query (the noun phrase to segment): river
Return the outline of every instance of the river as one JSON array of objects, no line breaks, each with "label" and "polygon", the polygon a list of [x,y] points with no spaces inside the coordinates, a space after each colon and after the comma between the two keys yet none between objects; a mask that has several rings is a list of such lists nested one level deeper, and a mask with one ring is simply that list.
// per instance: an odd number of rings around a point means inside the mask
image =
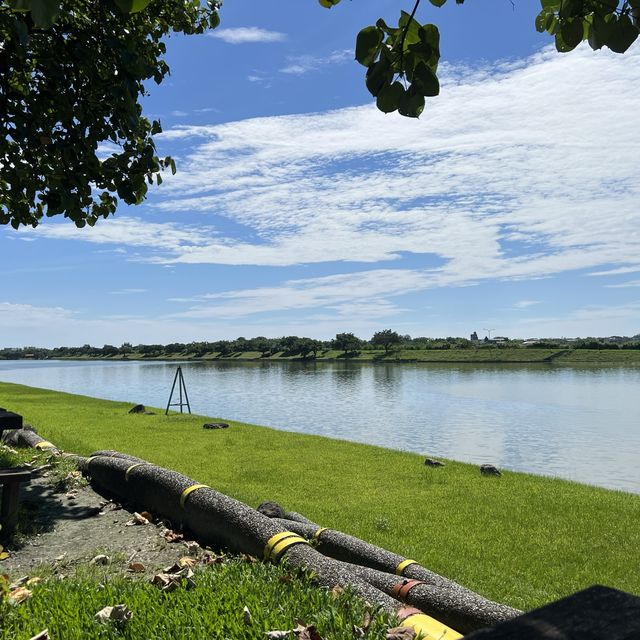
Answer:
[{"label": "river", "polygon": [[[548,365],[466,365],[267,362],[226,362],[182,362],[192,412],[196,413],[356,441],[479,464],[489,462],[508,469],[556,476],[610,488],[640,493],[640,369],[615,367],[573,368]],[[177,362],[0,361],[0,380],[158,407],[166,406]]]}]

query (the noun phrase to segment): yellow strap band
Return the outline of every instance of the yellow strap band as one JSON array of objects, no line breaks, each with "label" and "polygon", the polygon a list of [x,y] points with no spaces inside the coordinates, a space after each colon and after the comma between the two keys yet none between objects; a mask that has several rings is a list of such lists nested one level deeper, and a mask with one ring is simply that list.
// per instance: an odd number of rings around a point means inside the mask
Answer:
[{"label": "yellow strap band", "polygon": [[272,551],[275,545],[286,538],[297,536],[294,532],[287,531],[276,534],[269,539],[265,546],[264,553],[264,559],[268,560],[271,556]]},{"label": "yellow strap band", "polygon": [[404,561],[400,562],[396,568],[396,575],[403,575],[403,572],[405,568],[412,564],[418,564],[417,561],[410,559],[405,559]]},{"label": "yellow strap band", "polygon": [[309,542],[294,532],[286,531],[272,536],[265,546],[264,559],[276,562],[284,551],[291,546],[297,544],[309,544]]},{"label": "yellow strap band", "polygon": [[39,449],[52,448],[56,448],[55,445],[50,442],[46,441],[42,441],[35,444],[35,448]]},{"label": "yellow strap band", "polygon": [[320,534],[324,531],[328,530],[328,529],[324,527],[320,527],[314,532],[313,536],[315,539],[319,539]]},{"label": "yellow strap band", "polygon": [[201,484],[194,484],[183,491],[180,498],[180,505],[183,509],[187,498],[190,494],[198,489],[203,488],[211,488],[207,485]]},{"label": "yellow strap band", "polygon": [[277,562],[285,550],[294,545],[299,544],[309,544],[307,540],[299,536],[294,537],[285,539],[280,542],[274,546],[271,555],[271,559],[273,562]]},{"label": "yellow strap band", "polygon": [[415,614],[406,618],[401,624],[401,626],[411,628],[425,640],[457,640],[463,638],[461,634],[433,618],[424,614]]},{"label": "yellow strap band", "polygon": [[136,468],[144,465],[146,463],[137,463],[128,467],[125,472],[125,480],[127,481],[129,480],[129,476],[132,470]]}]

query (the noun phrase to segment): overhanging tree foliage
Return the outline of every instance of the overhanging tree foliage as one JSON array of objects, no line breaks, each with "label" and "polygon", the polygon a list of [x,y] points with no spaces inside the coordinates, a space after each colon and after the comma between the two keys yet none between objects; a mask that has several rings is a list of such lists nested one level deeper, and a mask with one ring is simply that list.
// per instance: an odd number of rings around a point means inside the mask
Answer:
[{"label": "overhanging tree foliage", "polygon": [[[160,123],[143,117],[139,99],[146,94],[145,81],[161,82],[168,73],[163,38],[172,32],[197,34],[218,26],[219,1],[179,0],[0,0],[0,224],[36,226],[44,216],[64,215],[80,227],[93,224],[115,212],[119,200],[136,205],[144,199],[149,184],[162,182],[161,173],[166,167],[176,171],[172,158],[158,158],[152,136],[161,132]],[[416,0],[410,13],[402,11],[396,28],[381,19],[360,31],[356,41],[356,60],[367,68],[366,83],[380,110],[417,118],[425,107],[425,98],[438,95],[440,89],[437,72],[440,55],[440,36],[436,24],[420,24],[415,16],[422,0]],[[553,35],[558,51],[567,52],[586,39],[594,50],[604,46],[622,54],[637,39],[640,26],[640,0],[540,0],[541,10],[534,27]],[[323,7],[336,6],[341,0],[318,0]],[[432,6],[441,7],[447,0],[427,0]]]},{"label": "overhanging tree foliage", "polygon": [[216,27],[219,21],[217,3],[203,4],[178,0],[155,0],[141,12],[148,0],[20,0],[0,3],[0,224],[36,226],[43,216],[64,215],[81,227],[114,213],[119,199],[130,205],[141,202],[154,178],[159,184],[164,167],[176,170],[171,158],[158,158],[152,136],[162,131],[159,123],[143,117],[139,99],[146,94],[145,81],[160,83],[170,70],[163,58],[166,46],[161,40],[172,32],[194,34]]},{"label": "overhanging tree foliage", "polygon": [[[429,23],[421,24],[414,18],[422,0],[415,0],[411,14],[402,10],[397,27],[391,27],[382,19],[360,31],[356,43],[356,60],[366,68],[366,87],[375,98],[378,108],[385,113],[396,111],[405,116],[419,117],[425,106],[425,98],[438,95],[440,89],[437,72],[440,55],[440,35],[436,25]],[[605,46],[617,53],[624,53],[638,37],[640,30],[640,0],[540,0],[541,10],[535,21],[535,27],[540,32],[547,32],[554,37],[558,52],[567,52],[574,49],[585,39],[594,50]],[[339,4],[341,0],[319,0],[321,7],[330,8]],[[442,7],[448,0],[427,0],[436,7]],[[464,0],[455,0],[458,5],[464,4]]]}]

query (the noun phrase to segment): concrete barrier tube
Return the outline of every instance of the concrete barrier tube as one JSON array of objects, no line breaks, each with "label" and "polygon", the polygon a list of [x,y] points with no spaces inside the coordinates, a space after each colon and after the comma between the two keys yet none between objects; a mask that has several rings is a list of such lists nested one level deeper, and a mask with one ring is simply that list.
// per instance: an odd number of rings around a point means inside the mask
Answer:
[{"label": "concrete barrier tube", "polygon": [[17,429],[7,433],[5,440],[6,443],[16,446],[26,446],[35,448],[44,451],[48,451],[57,455],[61,452],[56,448],[54,444],[46,440],[37,434],[34,430],[28,429]]},{"label": "concrete barrier tube", "polygon": [[[426,584],[410,590],[408,603],[421,608],[426,612],[441,617],[442,621],[461,631],[468,632],[518,616],[522,612],[507,606],[491,601],[451,580],[427,569],[418,563],[344,533],[311,525],[279,519],[282,525],[307,538],[318,540],[317,547],[321,553],[350,564],[354,572],[377,588],[391,595],[394,588],[405,579],[417,580]],[[415,598],[421,598],[420,603]]]},{"label": "concrete barrier tube", "polygon": [[272,559],[279,560],[286,556],[287,562],[293,567],[304,567],[313,571],[317,582],[326,587],[350,585],[360,596],[390,612],[397,610],[397,601],[355,574],[345,565],[318,552],[303,539],[278,522],[263,515],[245,504],[198,483],[183,475],[151,464],[134,462],[124,458],[98,456],[91,458],[86,466],[93,482],[107,491],[131,502],[144,509],[168,518],[175,523],[180,522],[206,543],[264,558],[266,549],[270,549]]},{"label": "concrete barrier tube", "polygon": [[507,606],[491,601],[448,579],[445,584],[433,584],[417,579],[409,579],[399,576],[360,566],[348,565],[355,574],[364,579],[373,586],[409,605],[416,608],[463,633],[467,633],[517,617],[522,612]]}]

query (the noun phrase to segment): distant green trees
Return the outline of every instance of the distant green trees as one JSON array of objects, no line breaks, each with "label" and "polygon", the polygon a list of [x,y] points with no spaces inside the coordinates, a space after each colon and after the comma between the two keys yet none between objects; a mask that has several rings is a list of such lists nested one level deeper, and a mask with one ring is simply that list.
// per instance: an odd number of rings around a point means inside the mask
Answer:
[{"label": "distant green trees", "polygon": [[358,338],[352,333],[338,333],[333,341],[333,347],[344,352],[344,355],[355,354],[363,346],[363,341]]},{"label": "distant green trees", "polygon": [[340,357],[351,358],[362,352],[383,350],[385,356],[401,345],[404,351],[421,350],[500,349],[539,349],[640,350],[640,336],[599,338],[591,337],[577,340],[545,339],[530,343],[515,339],[503,344],[485,343],[475,344],[461,337],[433,338],[402,335],[388,328],[374,333],[370,340],[364,340],[349,332],[335,334],[335,339],[326,341],[296,336],[284,336],[277,338],[258,337],[252,338],[239,337],[234,340],[198,341],[187,343],[174,342],[166,345],[156,344],[133,344],[126,342],[119,347],[108,344],[98,348],[87,343],[81,346],[46,348],[30,346],[9,348],[0,348],[0,359],[98,358],[129,357],[162,358],[191,357],[236,357],[243,353],[255,354],[255,358],[279,356],[290,358],[313,359],[325,354],[335,357],[335,350],[342,352]]},{"label": "distant green trees", "polygon": [[392,347],[399,346],[402,342],[402,337],[396,332],[389,329],[375,332],[370,342],[372,346],[381,347],[385,350],[385,354],[388,354]]}]

